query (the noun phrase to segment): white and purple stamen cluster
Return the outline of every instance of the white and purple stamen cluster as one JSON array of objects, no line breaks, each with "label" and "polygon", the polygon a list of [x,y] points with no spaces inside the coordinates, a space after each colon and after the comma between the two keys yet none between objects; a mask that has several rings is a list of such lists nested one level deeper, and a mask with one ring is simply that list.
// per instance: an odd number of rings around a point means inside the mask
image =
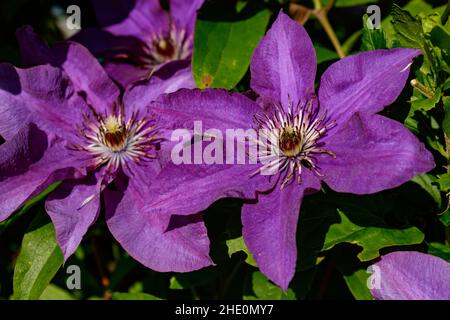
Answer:
[{"label": "white and purple stamen cluster", "polygon": [[255,118],[256,125],[258,132],[258,157],[263,166],[258,169],[257,173],[263,173],[265,172],[270,174],[287,172],[281,185],[281,190],[291,181],[296,178],[298,183],[301,184],[302,167],[306,167],[312,171],[318,176],[322,176],[318,169],[316,162],[315,155],[322,154],[326,154],[336,158],[334,153],[323,148],[323,142],[319,140],[326,135],[327,131],[335,126],[335,122],[328,119],[325,112],[321,112],[313,100],[309,100],[297,103],[294,107],[290,99],[287,108],[274,103],[274,111],[268,114],[266,113],[258,114]]},{"label": "white and purple stamen cluster", "polygon": [[133,113],[126,121],[121,106],[118,111],[115,107],[111,115],[101,115],[92,110],[93,116],[94,117],[84,114],[84,122],[79,128],[78,132],[84,143],[71,148],[75,150],[88,152],[90,156],[94,158],[96,168],[106,164],[106,172],[115,173],[121,166],[128,168],[128,162],[131,161],[138,164],[144,161],[149,161],[155,158],[155,148],[160,139],[157,134],[157,130],[150,119],[145,118],[140,118],[138,113]]},{"label": "white and purple stamen cluster", "polygon": [[165,33],[154,34],[149,43],[143,47],[144,54],[141,58],[141,64],[151,69],[161,64],[176,60],[188,59],[191,54],[191,48],[193,41],[192,35],[188,36],[187,32],[183,29],[179,30],[172,25],[170,28],[169,32]]}]

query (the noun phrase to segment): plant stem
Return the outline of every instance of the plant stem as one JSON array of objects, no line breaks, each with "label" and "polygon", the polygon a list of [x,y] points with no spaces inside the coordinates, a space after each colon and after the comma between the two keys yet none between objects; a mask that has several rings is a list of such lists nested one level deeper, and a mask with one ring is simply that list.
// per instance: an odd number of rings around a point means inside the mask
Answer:
[{"label": "plant stem", "polygon": [[320,10],[322,7],[321,0],[313,0],[314,6],[314,7],[316,10]]},{"label": "plant stem", "polygon": [[314,13],[317,18],[321,24],[327,34],[335,49],[337,53],[340,58],[344,58],[345,54],[342,48],[341,44],[336,35],[328,19],[326,10],[319,10]]}]

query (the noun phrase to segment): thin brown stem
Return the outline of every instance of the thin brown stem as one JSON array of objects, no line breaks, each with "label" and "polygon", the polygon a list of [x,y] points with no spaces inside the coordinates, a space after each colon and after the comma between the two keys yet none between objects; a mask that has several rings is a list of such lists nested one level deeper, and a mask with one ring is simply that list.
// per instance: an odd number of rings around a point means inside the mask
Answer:
[{"label": "thin brown stem", "polygon": [[333,28],[330,23],[328,19],[327,13],[329,9],[325,11],[325,7],[324,9],[316,10],[313,12],[324,29],[327,34],[328,37],[332,43],[335,49],[335,50],[340,58],[344,58],[345,57],[345,53],[340,42],[335,33]]},{"label": "thin brown stem", "polygon": [[105,272],[104,271],[103,266],[100,255],[98,249],[97,242],[95,238],[96,237],[92,237],[91,244],[96,264],[97,269],[100,277],[100,282],[102,286],[105,290],[104,295],[104,299],[106,300],[110,300],[111,298],[111,294],[108,289],[110,282],[109,278],[107,277]]}]

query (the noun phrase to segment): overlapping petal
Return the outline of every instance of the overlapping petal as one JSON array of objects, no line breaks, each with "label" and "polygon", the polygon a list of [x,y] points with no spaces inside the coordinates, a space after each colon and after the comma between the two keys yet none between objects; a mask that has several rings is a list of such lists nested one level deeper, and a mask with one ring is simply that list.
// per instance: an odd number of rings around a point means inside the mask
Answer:
[{"label": "overlapping petal", "polygon": [[39,194],[52,184],[63,179],[74,177],[80,177],[86,173],[81,169],[85,164],[70,154],[70,151],[65,148],[63,142],[58,138],[50,138],[34,124],[30,124],[24,126],[12,139],[0,146],[0,221],[9,217],[14,211],[18,209],[28,200]]},{"label": "overlapping petal", "polygon": [[57,241],[63,253],[65,260],[74,253],[88,229],[93,224],[97,218],[100,210],[100,194],[102,181],[92,174],[85,178],[76,180],[66,180],[49,196],[45,204],[45,208],[51,219],[55,227]]},{"label": "overlapping petal", "polygon": [[209,255],[209,241],[206,228],[200,216],[172,217],[168,227],[165,218],[148,210],[147,197],[153,196],[144,189],[136,190],[134,183],[129,183],[124,190],[119,191],[105,190],[105,205],[108,227],[115,238],[130,255],[144,265],[156,271],[165,272],[173,271],[178,272],[186,272],[202,268],[212,264]]},{"label": "overlapping petal", "polygon": [[151,185],[146,200],[146,211],[166,219],[166,224],[170,216],[175,215],[191,215],[205,210],[216,201],[223,198],[255,199],[258,191],[266,191],[272,188],[275,183],[268,178],[260,175],[251,176],[261,165],[217,164],[213,165],[209,164],[186,164],[176,165],[172,163],[166,165]]},{"label": "overlapping petal", "polygon": [[169,19],[167,13],[162,9],[158,0],[94,0],[93,3],[97,18],[102,27],[113,34],[121,36],[133,36],[138,38],[145,42],[149,41],[151,34],[167,31],[169,26]]},{"label": "overlapping petal", "polygon": [[76,94],[69,80],[61,70],[47,65],[34,67],[29,69],[20,69],[8,64],[0,64],[0,134],[7,140],[11,139],[25,123],[33,122],[41,129],[47,132],[57,134],[64,138],[73,136],[76,132],[75,124],[82,122],[82,110],[87,111],[88,107],[81,97]]},{"label": "overlapping petal", "polygon": [[77,92],[82,92],[87,102],[100,112],[104,112],[110,109],[117,100],[119,95],[119,90],[116,85],[112,82],[103,68],[85,47],[75,42],[66,42],[60,43],[49,49],[43,40],[36,35],[30,27],[25,27],[17,30],[17,35],[21,49],[23,59],[32,65],[45,64],[50,64],[55,67],[61,68],[70,80],[72,85]]},{"label": "overlapping petal", "polygon": [[225,133],[227,129],[241,129],[246,130],[252,128],[254,115],[262,110],[255,102],[240,94],[231,93],[221,89],[191,90],[182,89],[177,92],[169,95],[164,95],[150,106],[149,112],[168,130],[183,129],[193,129],[195,120],[201,122],[203,131],[213,128]]},{"label": "overlapping petal", "polygon": [[177,91],[182,88],[191,89],[195,88],[196,86],[192,73],[190,62],[185,60],[171,62],[165,65],[152,75],[150,79],[142,81],[136,83],[127,90],[124,95],[124,104],[127,110],[127,113],[138,112],[145,114],[151,103],[156,100],[161,95],[165,93],[172,93]]}]

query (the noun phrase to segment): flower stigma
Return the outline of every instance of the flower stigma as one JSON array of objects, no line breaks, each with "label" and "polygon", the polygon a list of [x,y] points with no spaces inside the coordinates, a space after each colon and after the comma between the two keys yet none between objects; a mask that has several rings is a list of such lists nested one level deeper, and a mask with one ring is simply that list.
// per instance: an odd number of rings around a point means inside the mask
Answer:
[{"label": "flower stigma", "polygon": [[324,146],[323,138],[329,130],[335,126],[335,122],[328,119],[325,112],[320,112],[319,108],[314,102],[314,100],[300,101],[294,106],[289,98],[287,109],[280,104],[275,104],[272,113],[263,113],[255,115],[255,126],[258,131],[258,158],[263,165],[253,174],[261,173],[265,174],[286,173],[280,188],[284,189],[286,185],[296,178],[299,185],[302,182],[301,177],[303,167],[309,169],[317,175],[322,176],[317,165],[316,155],[321,154],[326,154],[335,158],[337,156],[332,152],[323,148]]}]

